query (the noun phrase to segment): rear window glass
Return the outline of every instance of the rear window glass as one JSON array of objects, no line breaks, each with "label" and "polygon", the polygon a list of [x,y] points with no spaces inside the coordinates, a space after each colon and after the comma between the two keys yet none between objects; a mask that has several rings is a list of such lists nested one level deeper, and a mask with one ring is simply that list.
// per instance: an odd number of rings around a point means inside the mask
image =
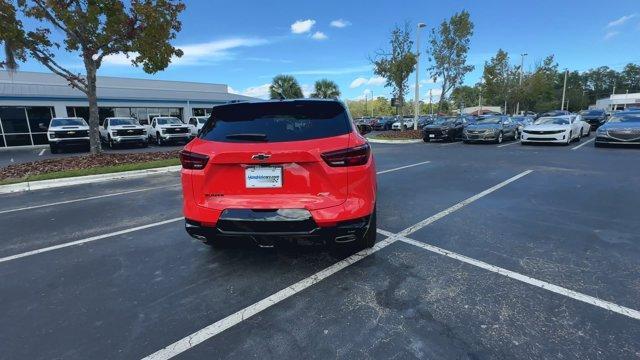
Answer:
[{"label": "rear window glass", "polygon": [[205,140],[228,142],[282,142],[314,139],[330,137],[346,134],[351,131],[351,126],[346,112],[343,106],[338,102],[298,101],[286,102],[253,103],[244,103],[224,105],[213,108],[211,119],[204,126],[199,137]]}]

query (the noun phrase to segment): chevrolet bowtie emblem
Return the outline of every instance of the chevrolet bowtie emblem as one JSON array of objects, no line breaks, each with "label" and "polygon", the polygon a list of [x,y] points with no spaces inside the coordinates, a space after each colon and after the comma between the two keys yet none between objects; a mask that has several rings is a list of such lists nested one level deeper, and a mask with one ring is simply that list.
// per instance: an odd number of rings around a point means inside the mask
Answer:
[{"label": "chevrolet bowtie emblem", "polygon": [[268,159],[272,156],[267,154],[261,153],[260,153],[252,156],[252,159],[255,160],[263,161]]}]

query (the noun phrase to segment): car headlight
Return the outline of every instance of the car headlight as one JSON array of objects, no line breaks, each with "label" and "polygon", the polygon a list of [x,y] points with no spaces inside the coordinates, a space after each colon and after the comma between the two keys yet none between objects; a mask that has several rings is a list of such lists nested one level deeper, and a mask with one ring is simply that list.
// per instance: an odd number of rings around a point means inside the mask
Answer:
[{"label": "car headlight", "polygon": [[596,130],[596,134],[599,135],[606,135],[607,131],[605,130],[607,129],[599,128]]},{"label": "car headlight", "polygon": [[48,134],[50,138],[56,138],[56,136],[54,132],[49,132]]},{"label": "car headlight", "polygon": [[111,136],[117,136],[117,131],[111,131]]}]

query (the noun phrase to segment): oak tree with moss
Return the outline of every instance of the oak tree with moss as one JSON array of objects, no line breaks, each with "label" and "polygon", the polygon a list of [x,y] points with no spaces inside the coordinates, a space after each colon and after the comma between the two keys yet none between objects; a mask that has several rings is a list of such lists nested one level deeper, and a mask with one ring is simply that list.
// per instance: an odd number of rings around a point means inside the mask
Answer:
[{"label": "oak tree with moss", "polygon": [[[33,58],[52,72],[66,79],[71,86],[86,94],[89,104],[90,145],[92,153],[99,153],[101,149],[98,128],[99,122],[96,86],[97,73],[106,57],[121,54],[126,55],[134,66],[141,66],[146,73],[155,73],[165,69],[170,63],[172,58],[182,56],[182,51],[174,47],[171,42],[182,28],[178,16],[186,7],[181,1],[163,0],[133,0],[129,1],[107,0],[0,0],[0,39],[5,49],[5,59],[0,66],[15,70],[18,62]],[[84,67],[84,73],[76,73],[56,59],[56,53],[61,49],[79,56]]]}]

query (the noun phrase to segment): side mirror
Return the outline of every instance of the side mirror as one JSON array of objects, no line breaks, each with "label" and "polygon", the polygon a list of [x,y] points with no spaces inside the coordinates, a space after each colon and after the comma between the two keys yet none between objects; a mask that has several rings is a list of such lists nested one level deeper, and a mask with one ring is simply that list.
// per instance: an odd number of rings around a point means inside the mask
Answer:
[{"label": "side mirror", "polygon": [[42,122],[38,124],[38,127],[42,130],[47,130],[47,125],[46,127],[45,123],[42,123]]}]

